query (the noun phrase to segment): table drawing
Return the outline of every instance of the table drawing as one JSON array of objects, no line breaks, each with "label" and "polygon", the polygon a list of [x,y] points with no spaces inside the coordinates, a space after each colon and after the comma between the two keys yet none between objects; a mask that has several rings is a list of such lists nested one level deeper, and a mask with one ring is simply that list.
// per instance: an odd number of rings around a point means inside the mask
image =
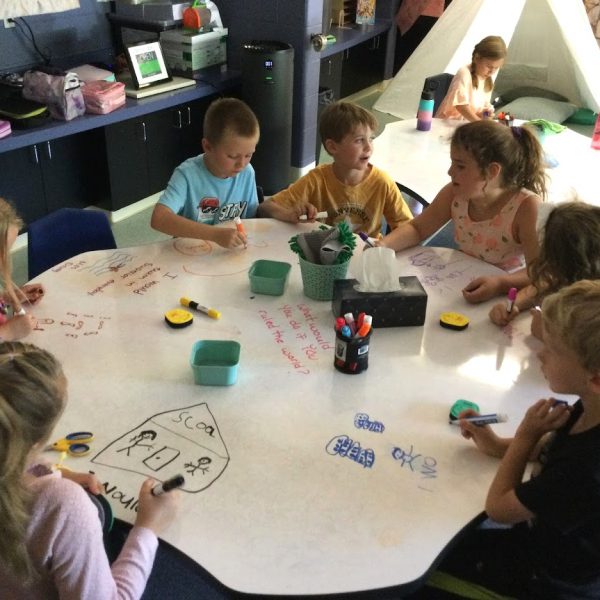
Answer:
[{"label": "table drawing", "polygon": [[[387,124],[381,134],[375,139],[372,163],[387,172],[406,192],[417,199],[422,199],[425,204],[431,203],[440,189],[450,181],[447,172],[450,166],[450,139],[455,129],[464,122],[457,120],[433,119],[431,131],[425,132],[416,130],[416,119],[408,119]],[[546,169],[548,176],[548,199],[553,202],[574,199],[574,195],[591,204],[600,205],[595,177],[600,168],[600,152],[591,149],[591,139],[568,129],[558,134],[547,135],[543,142],[544,149],[550,157],[558,160],[558,167]]]},{"label": "table drawing", "polygon": [[[139,486],[149,473],[162,481],[182,471],[186,479],[180,516],[163,537],[199,563],[224,584],[239,591],[263,594],[321,594],[368,590],[415,581],[423,576],[450,539],[481,512],[497,461],[478,452],[448,421],[449,408],[460,397],[477,402],[483,412],[507,412],[510,421],[495,426],[499,434],[511,434],[530,403],[549,394],[534,353],[539,344],[529,336],[529,320],[525,315],[503,330],[488,321],[489,304],[468,306],[458,291],[476,275],[498,273],[497,269],[454,250],[416,247],[397,254],[398,275],[417,275],[429,295],[425,326],[373,330],[368,370],[358,375],[344,375],[333,368],[335,336],[330,302],[315,302],[303,296],[299,265],[287,242],[295,233],[312,229],[314,224],[292,225],[264,219],[245,221],[249,249],[235,252],[196,240],[172,240],[140,247],[87,253],[58,265],[38,278],[48,289],[43,303],[31,309],[40,322],[28,341],[50,349],[63,363],[69,382],[69,403],[53,434],[53,440],[73,431],[94,431],[94,449],[86,456],[65,458],[66,467],[97,472],[117,517],[133,521]],[[232,339],[242,346],[237,384],[229,387],[195,386],[188,358],[197,339]],[[251,294],[247,270],[259,257],[291,262],[289,283],[283,297]],[[162,315],[177,306],[183,295],[222,312],[220,321],[195,313],[192,325],[183,329],[168,328]],[[471,323],[460,333],[439,327],[439,313],[450,309],[466,314]],[[359,249],[353,258],[348,275],[355,277]]]}]

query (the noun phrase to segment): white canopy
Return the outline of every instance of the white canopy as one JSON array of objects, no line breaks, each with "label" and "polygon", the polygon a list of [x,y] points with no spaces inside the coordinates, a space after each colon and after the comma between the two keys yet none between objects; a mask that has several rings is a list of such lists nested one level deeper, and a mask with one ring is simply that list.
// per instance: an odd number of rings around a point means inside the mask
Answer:
[{"label": "white canopy", "polygon": [[508,46],[508,58],[497,79],[495,89],[498,93],[516,86],[534,86],[559,93],[578,106],[600,111],[600,49],[594,37],[582,0],[576,0],[454,0],[446,10],[390,83],[374,106],[376,110],[392,114],[400,118],[411,118],[415,116],[425,77],[445,72],[454,74],[460,67],[470,62],[473,49],[477,42],[489,35],[501,35]]}]

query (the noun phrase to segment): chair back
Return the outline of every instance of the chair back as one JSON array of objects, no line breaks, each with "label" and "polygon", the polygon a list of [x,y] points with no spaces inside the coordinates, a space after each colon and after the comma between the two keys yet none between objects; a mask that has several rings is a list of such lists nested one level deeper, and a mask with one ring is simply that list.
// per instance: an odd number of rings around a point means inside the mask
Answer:
[{"label": "chair back", "polygon": [[434,106],[433,111],[434,115],[447,93],[454,75],[447,73],[443,73],[428,77],[425,80],[423,91],[430,91],[434,93]]},{"label": "chair back", "polygon": [[93,250],[113,249],[117,247],[108,218],[105,213],[97,210],[91,210],[71,208],[61,208],[35,221],[28,225],[28,276],[30,280],[50,268],[76,255]]}]

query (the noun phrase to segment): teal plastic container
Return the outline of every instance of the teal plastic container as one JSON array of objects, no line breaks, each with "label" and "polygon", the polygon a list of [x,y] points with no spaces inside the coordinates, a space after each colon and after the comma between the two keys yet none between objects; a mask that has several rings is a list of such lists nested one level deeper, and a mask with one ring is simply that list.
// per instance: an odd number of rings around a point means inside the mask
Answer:
[{"label": "teal plastic container", "polygon": [[288,262],[265,260],[257,260],[251,266],[249,272],[251,291],[255,293],[269,295],[283,295],[291,266]]},{"label": "teal plastic container", "polygon": [[241,347],[238,342],[229,340],[198,340],[193,346],[190,359],[190,364],[193,370],[195,383],[201,385],[225,386],[235,384],[237,380],[238,367]]}]

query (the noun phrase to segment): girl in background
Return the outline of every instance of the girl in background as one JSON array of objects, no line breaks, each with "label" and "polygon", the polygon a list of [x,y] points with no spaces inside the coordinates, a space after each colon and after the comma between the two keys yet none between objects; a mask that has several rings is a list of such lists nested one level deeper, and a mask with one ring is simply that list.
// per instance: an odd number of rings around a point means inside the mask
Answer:
[{"label": "girl in background", "polygon": [[[581,202],[567,202],[556,206],[549,213],[544,227],[539,256],[532,263],[529,270],[532,283],[519,291],[510,313],[508,313],[506,303],[502,302],[495,305],[490,312],[490,319],[499,326],[505,326],[524,310],[540,305],[546,296],[580,280],[586,279],[593,280],[600,279],[600,208]],[[541,313],[538,307],[531,311],[532,315],[532,333],[541,339]]]},{"label": "girl in background", "polygon": [[81,598],[139,598],[144,590],[153,562],[157,546],[156,534],[172,522],[178,491],[155,496],[150,493],[155,482],[149,479],[141,487],[136,522],[117,560],[110,567],[103,543],[103,535],[97,509],[88,497],[82,486],[94,493],[100,492],[100,484],[94,475],[77,473],[66,470],[52,472],[43,465],[36,464],[36,456],[47,444],[51,433],[64,409],[67,383],[60,364],[50,353],[30,344],[15,342],[0,344],[0,529],[0,597],[37,599],[56,598],[70,599]]},{"label": "girl in background", "polygon": [[32,305],[37,303],[45,293],[42,284],[26,284],[20,288],[15,286],[12,279],[11,257],[10,252],[13,245],[23,224],[12,205],[0,197],[0,270],[4,287],[0,292],[0,341],[9,341],[21,339],[30,333],[36,325],[36,319],[31,315],[26,313],[21,304],[25,302]]},{"label": "girl in background", "polygon": [[450,219],[454,221],[455,240],[460,250],[505,270],[507,274],[491,277],[479,277],[470,282],[463,291],[464,298],[471,303],[478,303],[499,295],[506,295],[511,287],[522,288],[530,282],[525,268],[538,256],[536,224],[538,206],[546,194],[542,149],[534,132],[526,127],[508,127],[489,120],[467,123],[457,128],[451,140],[451,165],[448,172],[452,181],[442,188],[433,201],[422,213],[409,222],[402,224],[381,240],[378,244],[398,251],[416,245],[435,233]]},{"label": "girl in background", "polygon": [[504,63],[507,53],[507,48],[502,38],[498,36],[487,36],[474,47],[471,64],[461,67],[452,80],[447,93],[435,114],[437,118],[465,119],[470,122],[493,116],[494,111],[491,102],[491,97],[495,76]]}]

